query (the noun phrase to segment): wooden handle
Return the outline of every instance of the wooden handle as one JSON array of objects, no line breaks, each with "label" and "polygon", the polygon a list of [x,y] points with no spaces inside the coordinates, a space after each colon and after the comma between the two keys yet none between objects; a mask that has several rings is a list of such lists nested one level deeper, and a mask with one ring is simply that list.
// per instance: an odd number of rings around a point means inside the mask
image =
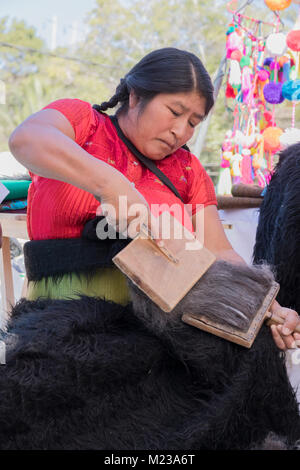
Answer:
[{"label": "wooden handle", "polygon": [[[275,324],[282,324],[286,321],[283,318],[269,311],[268,311],[266,315],[266,316],[268,319],[267,323],[268,325]],[[300,333],[300,325],[296,325],[298,326],[294,329],[294,332],[296,332]]]}]

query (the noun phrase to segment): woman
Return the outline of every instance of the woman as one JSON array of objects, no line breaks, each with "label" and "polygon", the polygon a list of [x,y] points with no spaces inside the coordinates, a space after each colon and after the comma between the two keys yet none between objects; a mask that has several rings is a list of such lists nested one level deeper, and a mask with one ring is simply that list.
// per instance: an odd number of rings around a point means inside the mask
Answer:
[{"label": "woman", "polygon": [[[118,105],[117,118],[121,130],[140,152],[156,163],[178,190],[185,204],[189,204],[191,208],[191,220],[185,217],[187,228],[195,233],[196,237],[201,237],[202,226],[197,225],[197,204],[204,206],[204,245],[219,258],[232,262],[244,262],[228,242],[218,215],[216,198],[212,182],[195,156],[182,148],[191,138],[197,125],[206,117],[213,105],[213,88],[210,78],[200,60],[193,54],[172,48],[165,48],[150,53],[134,66],[120,82],[115,94],[109,101],[93,107],[88,103],[78,100],[58,100],[26,119],[12,134],[9,141],[10,148],[17,160],[30,170],[33,179],[28,198],[28,232],[31,240],[61,239],[81,237],[85,222],[102,212],[96,199],[100,199],[107,219],[121,231],[127,228],[130,237],[130,224],[136,217],[127,215],[134,204],[142,205],[149,216],[157,204],[182,204],[180,200],[150,171],[139,162],[120,139],[114,126],[104,111]],[[114,268],[102,268],[88,281],[73,277],[71,284],[64,279],[54,285],[48,275],[48,283],[41,279],[39,283],[29,283],[28,299],[34,299],[41,295],[57,298],[73,295],[75,291],[93,295],[102,295],[121,304],[128,303],[128,293],[123,275]],[[300,341],[300,335],[292,332],[300,321],[297,312],[282,307],[275,301],[271,309],[285,318],[284,326],[271,326],[274,341],[280,349],[296,347],[295,341]],[[150,228],[155,237],[159,238],[159,229],[155,224],[155,219],[148,217]],[[120,211],[119,196],[126,196],[126,210]]]},{"label": "woman", "polygon": [[[200,60],[188,52],[167,48],[149,53],[124,77],[110,101],[94,107],[79,100],[58,100],[29,118],[17,128],[10,138],[10,147],[16,158],[32,172],[32,183],[29,194],[28,229],[31,240],[23,246],[29,285],[28,299],[21,299],[13,309],[6,339],[7,363],[0,377],[0,449],[188,449],[246,449],[261,446],[270,432],[283,437],[289,448],[300,436],[300,424],[296,400],[287,376],[284,360],[273,341],[267,326],[262,327],[250,351],[235,344],[187,325],[179,318],[145,316],[139,307],[135,310],[129,301],[127,285],[123,276],[111,263],[112,256],[138,231],[141,220],[147,220],[154,235],[160,242],[161,232],[155,218],[145,216],[176,206],[174,216],[200,238],[202,225],[196,224],[200,209],[204,218],[204,243],[218,258],[233,262],[242,262],[227,240],[218,216],[213,185],[197,158],[183,147],[192,136],[196,125],[206,117],[213,104],[213,86]],[[122,233],[128,228],[129,239],[95,236],[95,223],[103,221],[102,215]],[[137,159],[127,146],[130,142],[170,179],[172,189]],[[292,329],[298,321],[296,313],[276,307],[286,318],[286,325]],[[104,111],[121,103],[116,120],[106,115]],[[295,338],[277,331],[286,348]],[[186,208],[191,217],[181,217]]]}]

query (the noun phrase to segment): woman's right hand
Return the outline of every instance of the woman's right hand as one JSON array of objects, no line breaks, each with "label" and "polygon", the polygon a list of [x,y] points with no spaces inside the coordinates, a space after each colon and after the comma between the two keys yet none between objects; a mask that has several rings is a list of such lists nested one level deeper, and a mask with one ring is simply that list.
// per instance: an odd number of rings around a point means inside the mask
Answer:
[{"label": "woman's right hand", "polygon": [[124,234],[133,239],[141,230],[141,225],[146,224],[152,236],[157,243],[161,244],[157,219],[151,214],[149,206],[145,198],[134,186],[135,185],[121,174],[119,178],[115,181],[113,180],[106,188],[101,190],[101,195],[95,196],[101,204],[97,209],[96,214],[105,216],[108,224],[112,226],[117,231]]}]

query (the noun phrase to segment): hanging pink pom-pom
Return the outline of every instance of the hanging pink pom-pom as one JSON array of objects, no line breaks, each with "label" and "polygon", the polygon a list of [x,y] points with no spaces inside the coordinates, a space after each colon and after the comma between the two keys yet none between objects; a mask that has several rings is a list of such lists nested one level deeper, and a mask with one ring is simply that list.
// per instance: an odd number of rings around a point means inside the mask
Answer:
[{"label": "hanging pink pom-pom", "polygon": [[231,54],[230,58],[233,60],[237,60],[239,63],[242,57],[242,54],[240,50],[236,49],[237,50],[234,50]]},{"label": "hanging pink pom-pom", "polygon": [[300,51],[300,30],[293,30],[289,32],[286,39],[288,47],[292,50],[295,51]]},{"label": "hanging pink pom-pom", "polygon": [[268,127],[272,125],[272,119],[273,117],[271,112],[270,111],[266,111],[263,113],[263,117],[267,125],[265,126]]},{"label": "hanging pink pom-pom", "polygon": [[221,164],[221,168],[229,168],[230,166],[230,162],[227,160],[223,158],[222,159]]},{"label": "hanging pink pom-pom", "polygon": [[282,85],[283,84],[279,83],[269,82],[271,83],[266,84],[263,89],[263,93],[266,101],[269,103],[274,104],[278,104],[284,101],[284,98],[282,94]]},{"label": "hanging pink pom-pom", "polygon": [[258,79],[263,82],[267,80],[268,79],[269,79],[270,74],[267,70],[263,69],[261,69],[258,73]]},{"label": "hanging pink pom-pom", "polygon": [[251,70],[248,66],[244,66],[242,70],[242,80],[241,84],[243,96],[243,99],[244,103],[247,103],[249,99],[251,87],[252,85],[252,79]]},{"label": "hanging pink pom-pom", "polygon": [[224,152],[227,151],[231,151],[232,149],[233,144],[232,143],[229,139],[225,139],[222,145],[222,149]]}]

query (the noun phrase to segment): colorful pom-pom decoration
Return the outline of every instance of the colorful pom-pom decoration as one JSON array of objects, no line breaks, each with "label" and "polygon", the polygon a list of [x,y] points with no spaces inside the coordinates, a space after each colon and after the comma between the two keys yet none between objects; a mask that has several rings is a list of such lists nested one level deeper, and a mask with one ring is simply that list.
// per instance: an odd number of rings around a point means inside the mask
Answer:
[{"label": "colorful pom-pom decoration", "polygon": [[270,67],[271,63],[275,60],[274,59],[273,57],[268,57],[264,59],[263,65],[267,67]]},{"label": "colorful pom-pom decoration", "polygon": [[282,56],[278,58],[278,63],[281,69],[283,67],[285,63],[289,63],[290,61],[290,59],[289,58],[285,56]]},{"label": "colorful pom-pom decoration", "polygon": [[290,80],[285,82],[282,86],[282,94],[284,98],[290,101],[299,101],[300,99],[300,79],[296,80]]},{"label": "colorful pom-pom decoration", "polygon": [[280,56],[284,54],[287,49],[287,43],[285,34],[281,33],[274,33],[269,35],[266,41],[266,48],[269,54],[273,56]]},{"label": "colorful pom-pom decoration", "polygon": [[239,62],[241,60],[242,56],[242,54],[240,50],[236,49],[237,50],[232,51],[230,58],[233,60],[237,60]]},{"label": "colorful pom-pom decoration", "polygon": [[234,26],[230,26],[227,31],[226,34],[227,35],[232,34],[230,33],[234,32],[235,29]]},{"label": "colorful pom-pom decoration", "polygon": [[270,152],[273,153],[280,149],[280,137],[281,136],[283,132],[281,128],[275,127],[267,127],[263,132],[264,144],[264,148],[266,152]]},{"label": "colorful pom-pom decoration", "polygon": [[292,0],[265,0],[265,3],[269,9],[270,8],[273,11],[283,10],[290,6]]},{"label": "colorful pom-pom decoration", "polygon": [[240,60],[240,67],[242,68],[246,66],[249,66],[251,61],[250,62],[250,57],[248,56],[243,56]]},{"label": "colorful pom-pom decoration", "polygon": [[267,123],[270,123],[272,119],[272,113],[269,111],[265,111],[263,115],[264,118]]},{"label": "colorful pom-pom decoration", "polygon": [[244,145],[245,137],[243,133],[239,130],[237,130],[235,134],[235,138],[234,140],[236,145],[240,145],[242,146]]},{"label": "colorful pom-pom decoration", "polygon": [[228,98],[231,99],[229,98],[235,99],[236,95],[236,92],[234,88],[228,83],[227,83],[225,95],[227,99]]},{"label": "colorful pom-pom decoration", "polygon": [[227,40],[226,46],[227,48],[227,57],[230,57],[232,52],[235,50],[243,50],[243,41],[242,39],[236,30],[235,31],[228,35]]},{"label": "colorful pom-pom decoration", "polygon": [[282,83],[278,83],[271,82],[267,84],[266,84],[263,89],[263,93],[266,101],[269,103],[274,104],[278,104],[284,101],[285,98],[283,97],[282,90]]},{"label": "colorful pom-pom decoration", "polygon": [[286,39],[287,45],[291,50],[296,51],[300,51],[300,30],[291,30],[287,35]]},{"label": "colorful pom-pom decoration", "polygon": [[[220,154],[220,170],[217,188],[217,194],[230,194],[232,184],[242,183],[249,184],[257,184],[262,187],[266,186],[270,180],[274,171],[274,157],[275,153],[288,146],[300,141],[300,129],[295,128],[295,111],[297,102],[300,102],[300,25],[290,32],[282,30],[283,23],[280,18],[281,11],[290,6],[293,0],[265,0],[265,4],[275,13],[273,23],[239,14],[234,14],[226,33],[226,55],[228,62],[226,69],[226,85],[225,100],[228,100],[227,110],[233,114],[232,131],[226,133]],[[286,98],[292,105],[292,122],[289,129],[284,132],[276,122],[276,109],[278,104],[282,103]],[[264,24],[273,27],[266,38],[262,29]],[[300,5],[300,0],[293,2]],[[249,19],[254,22],[249,23]]]},{"label": "colorful pom-pom decoration", "polygon": [[264,69],[262,69],[258,71],[258,79],[263,82],[264,82],[269,79],[270,75],[270,72]]},{"label": "colorful pom-pom decoration", "polygon": [[240,87],[241,83],[241,71],[240,66],[238,61],[234,60],[231,61],[229,76],[229,80],[228,81],[230,85],[234,88],[236,88]]},{"label": "colorful pom-pom decoration", "polygon": [[276,70],[274,69],[279,70],[280,68],[280,66],[278,62],[277,61],[273,61],[270,65],[270,70]]},{"label": "colorful pom-pom decoration", "polygon": [[284,149],[291,145],[295,144],[300,142],[300,129],[294,128],[289,128],[284,131],[284,132],[280,137],[279,139],[281,146],[282,149]]}]

